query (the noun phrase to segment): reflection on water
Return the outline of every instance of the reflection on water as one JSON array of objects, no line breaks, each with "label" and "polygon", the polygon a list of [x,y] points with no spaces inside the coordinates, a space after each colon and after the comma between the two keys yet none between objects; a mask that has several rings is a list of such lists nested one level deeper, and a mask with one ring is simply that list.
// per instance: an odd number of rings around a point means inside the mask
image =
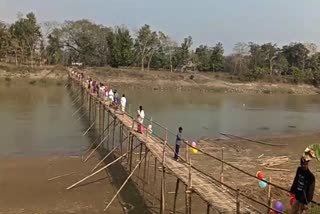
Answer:
[{"label": "reflection on water", "polygon": [[[320,96],[266,95],[247,95],[213,94],[178,92],[168,92],[133,90],[125,90],[129,105],[127,109],[134,115],[140,103],[144,106],[147,117],[167,126],[171,130],[176,131],[179,126],[184,126],[184,135],[190,139],[196,139],[203,136],[214,137],[220,137],[219,132],[245,136],[279,134],[318,130],[320,126]],[[88,125],[75,120],[80,116],[72,117],[72,113],[79,107],[71,106],[71,99],[64,86],[41,86],[18,82],[9,85],[2,83],[0,87],[0,130],[1,134],[0,155],[23,154],[70,153],[77,153],[89,145],[89,139],[81,136]],[[154,124],[153,130],[163,136],[165,132],[159,130]],[[170,136],[171,143],[174,136]]]},{"label": "reflection on water", "polygon": [[11,84],[0,84],[0,116],[1,120],[0,125],[1,134],[0,151],[0,155],[17,155],[21,154],[25,155],[55,153],[59,153],[63,152],[70,153],[77,153],[85,148],[88,144],[89,139],[81,136],[84,128],[80,122],[74,123],[75,119],[71,116],[74,109],[69,102],[71,102],[68,94],[63,86],[57,86],[53,85],[47,86],[32,85],[25,83],[19,81]]}]

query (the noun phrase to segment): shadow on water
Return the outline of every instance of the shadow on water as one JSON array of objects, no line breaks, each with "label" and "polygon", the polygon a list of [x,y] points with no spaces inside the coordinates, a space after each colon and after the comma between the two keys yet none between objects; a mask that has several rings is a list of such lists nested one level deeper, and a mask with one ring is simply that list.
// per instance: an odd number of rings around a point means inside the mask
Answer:
[{"label": "shadow on water", "polygon": [[[140,194],[139,187],[130,179],[119,194],[121,198],[121,203],[124,213],[135,214],[148,214],[157,213],[155,208],[151,208],[147,206],[146,202],[142,195]],[[113,186],[115,187],[116,191],[120,188],[127,178],[129,174],[124,166],[119,162],[117,162],[111,166],[105,171],[111,176],[107,176],[103,179],[109,178]],[[98,132],[93,129],[88,132],[87,136],[88,136],[91,142],[93,142],[99,137]],[[88,120],[88,115],[85,116],[78,122],[83,123],[84,127],[89,127],[92,122]],[[101,158],[110,152],[105,148],[101,147],[97,150]],[[108,164],[113,161],[117,158],[113,153],[105,161],[104,159],[104,164]],[[78,115],[83,115],[87,110],[83,107],[78,113]],[[88,185],[92,183],[98,182],[100,180],[93,180],[95,181],[85,183],[80,186]],[[75,105],[75,109],[79,108],[82,104],[80,99],[79,102]],[[74,97],[75,96],[71,91],[70,95]],[[97,141],[96,145],[99,143]],[[114,196],[112,195],[110,198]]]}]

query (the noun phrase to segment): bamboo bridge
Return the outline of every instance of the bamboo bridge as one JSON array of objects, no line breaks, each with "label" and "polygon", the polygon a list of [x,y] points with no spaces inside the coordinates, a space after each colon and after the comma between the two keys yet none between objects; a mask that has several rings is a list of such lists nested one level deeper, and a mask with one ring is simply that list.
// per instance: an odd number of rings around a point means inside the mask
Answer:
[{"label": "bamboo bridge", "polygon": [[[196,194],[201,202],[202,201],[204,205],[203,209],[193,213],[218,213],[225,214],[268,213],[273,209],[270,201],[267,203],[259,201],[248,196],[239,189],[235,189],[225,184],[222,179],[217,179],[208,173],[200,170],[192,161],[188,152],[193,146],[184,141],[186,148],[180,162],[174,161],[173,156],[174,151],[168,140],[168,135],[171,131],[152,120],[148,122],[154,125],[158,125],[162,130],[162,136],[158,133],[146,131],[142,134],[136,131],[136,122],[134,117],[107,104],[95,94],[88,90],[82,81],[69,75],[69,88],[74,100],[78,105],[78,111],[83,108],[85,114],[90,122],[90,126],[85,134],[92,128],[95,128],[98,136],[89,149],[90,155],[83,161],[87,161],[99,147],[101,147],[104,141],[108,142],[106,148],[109,152],[93,170],[92,174],[71,186],[67,189],[70,189],[92,176],[107,168],[114,163],[119,161],[125,163],[126,169],[128,173],[128,177],[105,209],[106,211],[128,181],[135,174],[139,177],[140,183],[138,189],[145,196],[145,189],[148,184],[154,187],[150,194],[159,198],[158,202],[152,201],[153,207],[157,207],[157,213],[177,213],[177,201],[180,184],[184,186],[183,194],[185,210],[185,214],[191,214],[194,203],[193,199]],[[171,204],[168,208],[168,175],[175,185],[173,201],[169,200]],[[98,169],[105,158],[111,154],[115,156],[115,160]],[[198,151],[217,161],[221,161],[223,173],[223,165],[233,166],[197,148]],[[160,192],[155,191],[157,184],[160,188]],[[144,173],[139,173],[142,167]],[[137,160],[133,161],[136,156]],[[138,153],[134,152],[138,149]]]}]

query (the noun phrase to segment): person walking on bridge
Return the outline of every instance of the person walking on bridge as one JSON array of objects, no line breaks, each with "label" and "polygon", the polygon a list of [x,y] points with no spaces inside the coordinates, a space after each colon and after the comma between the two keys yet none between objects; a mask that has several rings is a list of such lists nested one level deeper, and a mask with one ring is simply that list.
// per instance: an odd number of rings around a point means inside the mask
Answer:
[{"label": "person walking on bridge", "polygon": [[176,136],[176,139],[175,150],[174,158],[177,162],[179,159],[179,152],[181,144],[183,140],[182,138],[182,134],[183,128],[181,127],[179,127],[178,132]]},{"label": "person walking on bridge", "polygon": [[142,106],[139,106],[139,110],[137,112],[138,130],[138,132],[142,134],[143,132],[143,125],[145,114]]},{"label": "person walking on bridge", "polygon": [[125,95],[126,94],[123,94],[120,101],[121,107],[121,111],[124,112],[125,112],[126,103],[127,101]]},{"label": "person walking on bridge", "polygon": [[308,204],[312,201],[314,193],[315,185],[315,177],[309,169],[308,167],[309,163],[310,160],[303,157],[300,160],[300,167],[297,168],[296,174],[292,185],[290,191],[295,197],[295,201],[292,208],[291,213],[292,214],[305,214],[305,213],[308,208]]}]

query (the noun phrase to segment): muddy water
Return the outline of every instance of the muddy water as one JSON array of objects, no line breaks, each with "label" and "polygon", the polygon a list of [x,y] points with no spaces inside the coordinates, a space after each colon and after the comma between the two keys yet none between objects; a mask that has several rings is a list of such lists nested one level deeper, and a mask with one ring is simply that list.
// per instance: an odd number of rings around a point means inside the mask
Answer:
[{"label": "muddy water", "polygon": [[[128,101],[127,110],[134,114],[141,103],[144,107],[147,117],[166,125],[170,130],[176,130],[178,126],[183,126],[186,137],[194,139],[205,136],[212,137],[220,137],[219,132],[246,136],[284,134],[292,134],[304,131],[315,131],[320,129],[320,96],[268,95],[241,95],[219,94],[205,94],[181,92],[168,92],[132,90],[125,90]],[[89,144],[90,138],[81,136],[88,125],[83,121],[77,121],[79,115],[71,116],[77,107],[71,105],[72,100],[64,87],[50,84],[46,86],[38,84],[32,85],[21,82],[16,82],[9,84],[1,82],[0,87],[0,125],[1,143],[0,155],[24,155],[56,153],[78,153],[86,148]],[[157,128],[154,124],[153,129],[157,132]]]},{"label": "muddy water", "polygon": [[128,109],[132,114],[136,114],[137,105],[143,104],[147,117],[152,117],[154,120],[166,125],[169,129],[176,130],[178,126],[183,126],[187,137],[195,139],[203,136],[210,137],[222,137],[219,132],[244,136],[264,136],[284,134],[293,134],[306,131],[316,131],[320,129],[320,96],[270,95],[243,95],[221,94],[183,93],[179,93],[152,91],[133,91],[127,90],[127,94],[129,104]]},{"label": "muddy water", "polygon": [[10,155],[59,154],[63,153],[74,154],[78,153],[87,147],[89,140],[87,137],[82,137],[83,130],[85,129],[84,125],[71,116],[75,107],[71,106],[71,98],[64,87],[51,84],[46,86],[42,84],[31,85],[24,82],[15,82],[10,84],[1,82],[0,87],[0,134],[1,138],[0,145],[0,155],[5,156]]}]

